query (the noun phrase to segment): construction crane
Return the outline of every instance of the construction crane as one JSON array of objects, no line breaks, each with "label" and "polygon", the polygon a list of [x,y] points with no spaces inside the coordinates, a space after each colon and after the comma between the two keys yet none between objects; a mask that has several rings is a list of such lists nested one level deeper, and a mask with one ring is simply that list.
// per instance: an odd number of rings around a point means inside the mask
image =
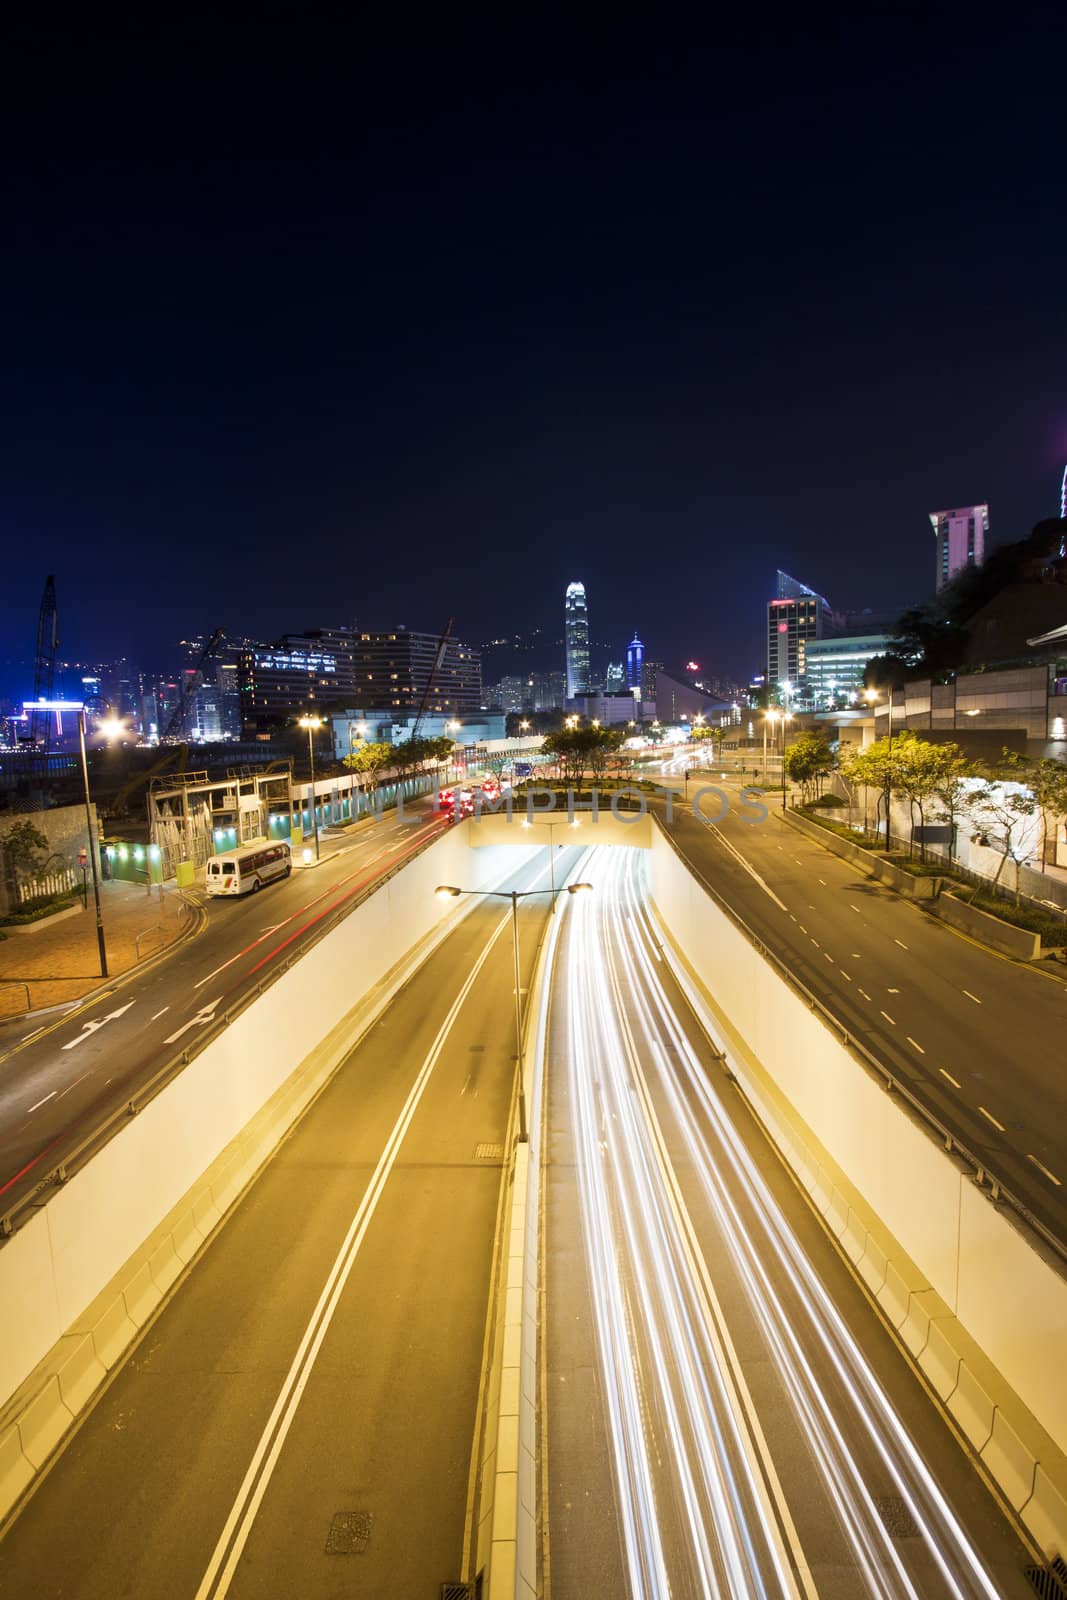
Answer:
[{"label": "construction crane", "polygon": [[223,630],[219,627],[214,632],[201,653],[192,672],[186,674],[179,699],[161,736],[161,742],[166,742],[180,735],[184,730],[185,721],[194,698],[203,681],[203,671],[208,661],[212,659],[224,635]]},{"label": "construction crane", "polygon": [[[34,699],[39,701],[54,699],[55,669],[58,640],[57,602],[54,575],[49,575],[46,580],[39,612],[35,664]],[[54,713],[50,711],[33,711],[29,738],[31,747],[47,754],[51,744]]]},{"label": "construction crane", "polygon": [[411,742],[418,738],[421,725],[432,689],[443,661],[454,623],[454,618],[450,617],[439,640],[434,659],[431,666],[426,685],[410,736]]}]

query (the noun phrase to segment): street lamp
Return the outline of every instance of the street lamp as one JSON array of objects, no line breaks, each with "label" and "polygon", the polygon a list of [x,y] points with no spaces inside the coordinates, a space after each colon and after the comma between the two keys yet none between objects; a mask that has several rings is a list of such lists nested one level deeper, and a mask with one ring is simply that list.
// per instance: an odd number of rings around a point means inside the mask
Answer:
[{"label": "street lamp", "polygon": [[766,786],[767,779],[767,738],[768,724],[775,726],[775,738],[777,734],[776,726],[780,716],[778,711],[773,710],[765,712],[763,735],[763,781]]},{"label": "street lamp", "polygon": [[92,870],[97,937],[101,976],[109,976],[101,905],[98,854],[98,843],[93,837],[92,814],[89,785],[86,746],[86,708],[83,702],[41,699],[34,702],[24,703],[24,710],[42,709],[56,712],[73,711],[77,712],[80,751],[87,830],[88,850]]},{"label": "street lamp", "polygon": [[520,731],[523,733],[528,733],[530,728],[530,724],[528,720],[522,720],[519,724]]},{"label": "street lamp", "polygon": [[[517,910],[518,900],[554,892],[550,890],[506,891],[465,890],[451,885],[440,885],[434,890],[437,898],[445,900],[467,895],[484,894],[492,898],[503,898],[512,902],[516,1048],[517,1094],[519,1122],[519,1142],[526,1143],[528,1138],[523,1060],[519,939]],[[583,882],[567,886],[567,891],[570,895],[593,889],[593,884]]]},{"label": "street lamp", "polygon": [[308,737],[310,768],[310,807],[313,825],[314,849],[316,862],[320,859],[319,829],[316,805],[314,752],[313,737],[314,730],[324,725],[323,719],[317,716],[306,715],[298,719],[298,725],[307,730]]}]

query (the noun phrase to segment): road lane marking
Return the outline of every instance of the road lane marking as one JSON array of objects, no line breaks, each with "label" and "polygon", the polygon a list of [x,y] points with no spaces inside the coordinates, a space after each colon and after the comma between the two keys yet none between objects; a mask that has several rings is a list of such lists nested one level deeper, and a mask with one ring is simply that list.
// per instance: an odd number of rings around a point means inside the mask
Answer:
[{"label": "road lane marking", "polygon": [[424,1091],[462,1007],[498,939],[510,924],[510,912],[501,919],[456,997],[414,1081],[332,1265],[242,1483],[196,1593],[195,1600],[222,1600],[229,1590],[257,1514],[338,1305],[385,1186]]},{"label": "road lane marking", "polygon": [[861,953],[857,952],[852,952],[852,958],[857,960],[862,959]]},{"label": "road lane marking", "polygon": [[894,937],[894,942],[899,946],[907,951],[908,947],[904,942]]},{"label": "road lane marking", "polygon": [[861,987],[857,990],[866,1000],[871,1001],[871,996]]},{"label": "road lane marking", "polygon": [[899,988],[892,987],[887,989],[887,992],[891,994],[899,994],[900,992]]},{"label": "road lane marking", "polygon": [[819,877],[818,882],[823,886],[828,886],[825,880],[820,879]]},{"label": "road lane marking", "polygon": [[44,1031],[44,1027],[42,1026],[33,1031],[30,1035],[24,1036],[20,1043],[24,1044],[39,1036]]},{"label": "road lane marking", "polygon": [[127,1012],[137,1001],[131,1001],[100,1019],[87,1021],[82,1026],[82,1032],[72,1040],[60,1048],[64,1051],[71,1050],[82,1043],[110,1021],[119,1018]]},{"label": "road lane marking", "polygon": [[821,948],[819,943],[820,942],[809,936],[811,942],[817,949]]},{"label": "road lane marking", "polygon": [[803,866],[802,859],[794,857],[794,861],[799,865]]},{"label": "road lane marking", "polygon": [[849,908],[857,914],[863,915],[862,914],[859,907],[849,902]]},{"label": "road lane marking", "polygon": [[987,1120],[1001,1132],[1006,1131],[1004,1125],[983,1106],[979,1105],[978,1110]]},{"label": "road lane marking", "polygon": [[90,1076],[93,1069],[90,1069],[71,1083],[59,1094],[58,1098],[62,1098],[81,1082]]},{"label": "road lane marking", "polygon": [[951,1083],[958,1089],[962,1087],[961,1083],[953,1075],[943,1068],[939,1068],[939,1072]]},{"label": "road lane marking", "polygon": [[887,1013],[883,1010],[881,1010],[880,1013],[891,1025],[896,1025],[895,1020]]},{"label": "road lane marking", "polygon": [[1054,1174],[1037,1158],[1033,1154],[1028,1152],[1027,1157],[1038,1169],[1047,1178],[1058,1187],[1062,1187],[1062,1181]]},{"label": "road lane marking", "polygon": [[909,1043],[921,1054],[926,1054],[925,1049],[911,1036],[906,1036]]},{"label": "road lane marking", "polygon": [[27,1115],[31,1114],[40,1107],[56,1096],[57,1091],[53,1090],[48,1094],[28,1109]]},{"label": "road lane marking", "polygon": [[853,981],[851,977],[844,969],[840,969],[842,978],[843,976],[847,981],[851,982]]},{"label": "road lane marking", "polygon": [[748,861],[726,838],[718,827],[713,823],[705,821],[704,825],[714,833],[724,847],[744,870],[752,877],[779,908],[788,914],[788,908],[771,889],[764,879]]},{"label": "road lane marking", "polygon": [[798,923],[799,932],[800,931],[806,934],[807,930],[805,926]]},{"label": "road lane marking", "polygon": [[834,959],[829,953],[824,951],[823,954],[825,959],[834,964]]},{"label": "road lane marking", "polygon": [[157,1019],[170,1009],[169,1005],[164,1007],[149,1019],[153,1021]]},{"label": "road lane marking", "polygon": [[970,999],[975,1003],[981,1005],[983,1002],[977,997],[965,989],[962,991],[964,995]]}]

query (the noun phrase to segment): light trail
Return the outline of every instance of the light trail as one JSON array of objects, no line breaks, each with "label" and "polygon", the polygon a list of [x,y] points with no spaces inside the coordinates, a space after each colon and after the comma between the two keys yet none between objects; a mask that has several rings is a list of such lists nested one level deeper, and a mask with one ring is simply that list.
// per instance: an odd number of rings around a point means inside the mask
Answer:
[{"label": "light trail", "polygon": [[[631,1592],[638,1599],[684,1594],[741,1597],[818,1595],[794,1522],[815,1495],[833,1509],[861,1593],[882,1600],[951,1596],[993,1600],[998,1592],[862,1351],[825,1289],[719,1098],[663,985],[656,937],[645,906],[640,852],[600,850],[583,872],[599,891],[572,907],[556,970],[567,1023],[567,1066],[580,1203],[623,1548]],[[741,1293],[745,1322],[756,1327],[809,1458],[782,1488],[716,1292],[725,1270],[709,1271],[700,1239],[722,1254]],[[891,1536],[876,1503],[889,1489],[904,1503],[921,1537],[905,1546]]]}]

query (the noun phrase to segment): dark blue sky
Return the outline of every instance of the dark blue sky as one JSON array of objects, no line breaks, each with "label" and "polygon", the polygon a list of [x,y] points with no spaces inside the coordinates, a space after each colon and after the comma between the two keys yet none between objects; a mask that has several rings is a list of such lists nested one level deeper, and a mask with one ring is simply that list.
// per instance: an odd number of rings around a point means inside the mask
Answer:
[{"label": "dark blue sky", "polygon": [[0,432],[5,558],[0,604],[0,657],[30,653],[44,575],[56,572],[66,653],[160,655],[180,634],[216,625],[263,636],[320,622],[440,628],[450,613],[469,639],[557,622],[567,580],[585,580],[596,637],[627,639],[635,625],[658,657],[691,655],[743,673],[760,663],[763,603],[779,564],[844,606],[906,604],[932,587],[930,509],[988,498],[995,537],[1016,537],[1054,510],[1067,446],[1063,77],[1067,34],[1053,9],[1006,8],[994,24],[959,9],[755,7],[600,28],[529,21],[529,34],[481,33],[452,17],[387,38],[338,8],[268,8],[243,22],[87,23],[73,36],[30,22],[4,44],[4,417]]}]

